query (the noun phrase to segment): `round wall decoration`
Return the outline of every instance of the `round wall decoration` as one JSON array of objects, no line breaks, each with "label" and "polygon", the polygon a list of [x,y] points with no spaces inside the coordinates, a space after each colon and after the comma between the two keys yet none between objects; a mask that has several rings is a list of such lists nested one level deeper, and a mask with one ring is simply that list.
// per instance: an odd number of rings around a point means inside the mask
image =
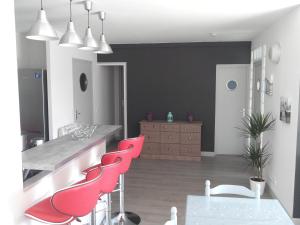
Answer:
[{"label": "round wall decoration", "polygon": [[82,73],[80,76],[79,81],[81,90],[83,91],[81,92],[85,92],[87,88],[88,84],[88,80],[86,74]]},{"label": "round wall decoration", "polygon": [[237,88],[238,84],[237,85],[237,81],[233,80],[230,80],[228,81],[226,87],[227,85],[228,90],[233,91]]}]

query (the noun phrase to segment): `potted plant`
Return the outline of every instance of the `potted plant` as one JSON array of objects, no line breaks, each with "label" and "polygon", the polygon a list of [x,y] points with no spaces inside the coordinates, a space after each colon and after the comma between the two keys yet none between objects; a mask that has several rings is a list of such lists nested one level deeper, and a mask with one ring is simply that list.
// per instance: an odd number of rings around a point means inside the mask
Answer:
[{"label": "potted plant", "polygon": [[250,143],[246,147],[245,151],[242,157],[249,162],[249,165],[253,167],[256,172],[256,176],[250,178],[250,184],[251,190],[255,191],[258,183],[260,186],[261,196],[264,192],[265,184],[265,180],[263,177],[263,170],[267,164],[269,160],[271,155],[268,150],[268,143],[264,144],[261,143],[261,137],[263,133],[269,131],[273,129],[275,124],[275,119],[273,119],[271,113],[265,114],[258,113],[254,113],[246,116],[242,121],[242,128],[239,128],[243,136],[250,139]]}]

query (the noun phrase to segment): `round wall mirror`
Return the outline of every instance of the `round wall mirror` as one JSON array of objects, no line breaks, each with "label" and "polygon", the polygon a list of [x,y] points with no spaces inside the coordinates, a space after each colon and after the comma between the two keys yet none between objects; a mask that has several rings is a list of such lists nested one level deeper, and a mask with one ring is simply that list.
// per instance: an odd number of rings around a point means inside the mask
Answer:
[{"label": "round wall mirror", "polygon": [[86,74],[82,73],[80,76],[79,83],[80,81],[80,87],[83,92],[86,91],[88,84],[88,82]]},{"label": "round wall mirror", "polygon": [[228,90],[233,91],[237,88],[238,85],[236,81],[234,80],[230,80],[227,82],[227,86]]}]

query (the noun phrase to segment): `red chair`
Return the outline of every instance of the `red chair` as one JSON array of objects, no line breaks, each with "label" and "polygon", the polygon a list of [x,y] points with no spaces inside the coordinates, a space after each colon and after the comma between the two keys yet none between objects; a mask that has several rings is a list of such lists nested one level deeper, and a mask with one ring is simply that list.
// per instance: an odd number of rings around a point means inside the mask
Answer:
[{"label": "red chair", "polygon": [[[89,171],[99,167],[103,170],[109,170],[113,171],[109,173],[109,177],[107,177],[107,181],[105,185],[106,186],[101,185],[101,191],[99,192],[99,196],[100,198],[103,194],[107,194],[107,200],[108,204],[107,205],[106,215],[107,223],[105,224],[111,224],[111,194],[114,190],[118,180],[118,178],[120,174],[124,174],[128,170],[131,163],[131,158],[132,148],[128,148],[130,149],[126,149],[119,151],[115,151],[108,153],[102,156],[100,164],[96,165],[85,170],[84,173],[89,173]],[[93,210],[92,215],[92,219],[91,217],[92,224],[96,224],[96,219],[95,210]],[[113,164],[117,159],[121,159],[120,163],[117,166]]]},{"label": "red chair", "polygon": [[140,135],[140,136],[133,138],[131,138],[125,139],[119,142],[118,146],[118,150],[128,149],[131,146],[133,146],[132,153],[132,158],[138,158],[140,156],[143,146],[145,137],[143,136],[145,135]]},{"label": "red chair", "polygon": [[25,211],[25,216],[38,221],[50,224],[70,224],[74,220],[78,218],[86,215],[92,211],[96,204],[98,199],[99,193],[99,187],[103,180],[104,171],[101,171],[101,168],[95,168],[88,172],[85,180],[81,182],[60,190],[56,192],[53,196],[47,198],[36,204]]},{"label": "red chair", "polygon": [[[139,224],[141,220],[139,216],[136,214],[132,212],[127,212],[125,211],[124,202],[124,173],[121,173],[119,178],[120,200],[120,212],[113,213],[113,220],[112,218],[113,223],[128,225],[131,224]],[[134,158],[138,158],[140,155],[143,147],[144,141],[144,135],[137,136],[139,137],[125,139],[119,142],[118,146],[118,150],[121,151],[125,149],[131,148],[131,157]]]}]

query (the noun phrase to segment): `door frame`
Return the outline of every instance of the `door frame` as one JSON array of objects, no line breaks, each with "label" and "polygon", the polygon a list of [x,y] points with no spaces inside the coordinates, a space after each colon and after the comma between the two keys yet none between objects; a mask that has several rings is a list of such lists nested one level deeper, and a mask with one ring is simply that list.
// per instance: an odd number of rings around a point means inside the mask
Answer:
[{"label": "door frame", "polygon": [[253,88],[255,84],[254,75],[255,77],[254,70],[254,65],[257,61],[261,63],[261,78],[260,103],[260,107],[261,111],[260,111],[263,115],[264,111],[264,103],[265,93],[264,95],[265,89],[266,67],[266,59],[267,49],[266,45],[263,45],[252,50],[251,53],[250,75],[249,80],[250,78],[249,97],[249,115],[253,113]]},{"label": "door frame", "polygon": [[[250,81],[249,82],[249,94],[248,105],[249,109],[248,110],[248,114],[250,115],[254,112],[253,108],[254,100],[253,88],[257,84],[253,83],[255,82],[254,76],[255,78],[254,69],[255,63],[260,62],[261,64],[261,76],[260,103],[260,114],[264,114],[265,109],[264,111],[265,106],[264,102],[265,98],[265,88],[266,70],[267,50],[267,45],[263,45],[258,47],[251,50],[251,60],[249,76]],[[261,134],[260,141],[261,147],[263,146],[263,142],[264,134]],[[248,138],[247,144],[250,145],[250,138]]]},{"label": "door frame", "polygon": [[123,67],[123,104],[124,104],[123,109],[123,119],[124,125],[123,123],[124,129],[124,137],[125,139],[128,138],[128,134],[127,113],[127,62],[99,62],[95,65],[98,66],[119,66]]},{"label": "door frame", "polygon": [[[246,84],[245,85],[247,89],[245,90],[245,98],[246,96],[245,103],[245,113],[250,109],[247,109],[249,102],[248,104],[249,98],[249,90],[247,90],[249,88],[248,85],[250,78],[249,69],[251,66],[251,64],[216,64],[216,70],[215,79],[216,77],[215,84],[215,88],[218,88],[216,87],[217,81],[217,70],[218,66],[220,68],[240,67],[245,68],[248,73],[247,74],[248,78],[247,76],[245,80]],[[225,154],[221,152],[221,153],[216,151],[216,131],[217,125],[216,121],[217,113],[217,100],[216,102],[217,97],[216,92],[218,90],[215,90],[215,114],[214,139],[214,151],[215,155],[221,154],[219,155],[223,155]],[[230,155],[229,153],[228,155]]]}]

